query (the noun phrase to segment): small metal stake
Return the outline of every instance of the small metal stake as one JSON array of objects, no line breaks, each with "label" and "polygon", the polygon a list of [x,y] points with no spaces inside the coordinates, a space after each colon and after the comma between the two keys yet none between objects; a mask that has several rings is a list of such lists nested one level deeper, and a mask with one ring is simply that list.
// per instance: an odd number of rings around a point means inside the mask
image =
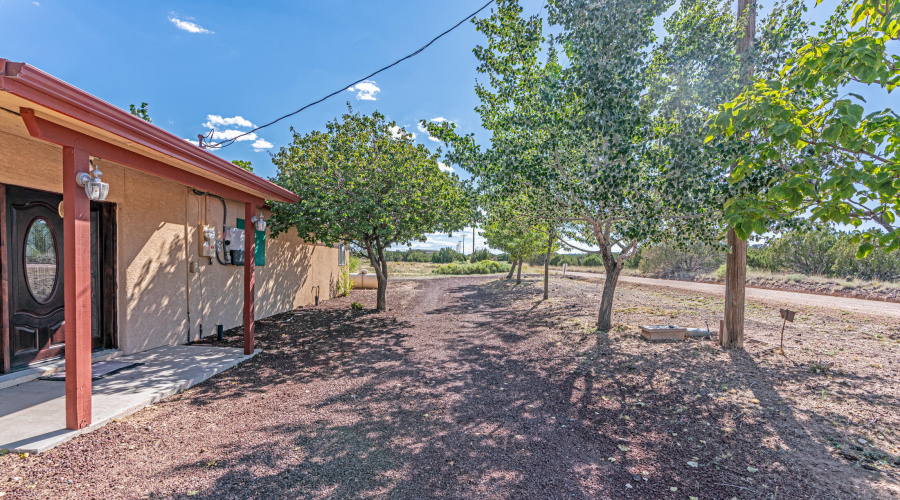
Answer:
[{"label": "small metal stake", "polygon": [[783,355],[784,353],[783,343],[784,337],[784,332],[787,321],[793,322],[796,312],[786,309],[780,309],[780,314],[784,321],[782,326],[781,333],[781,342],[780,349]]}]

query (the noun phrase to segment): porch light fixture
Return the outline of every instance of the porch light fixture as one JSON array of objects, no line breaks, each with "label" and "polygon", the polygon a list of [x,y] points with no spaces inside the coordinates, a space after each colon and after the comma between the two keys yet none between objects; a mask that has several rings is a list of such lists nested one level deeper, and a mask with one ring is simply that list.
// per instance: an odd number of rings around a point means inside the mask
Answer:
[{"label": "porch light fixture", "polygon": [[256,231],[264,232],[267,224],[263,217],[261,213],[256,216],[252,217],[251,220],[255,225]]},{"label": "porch light fixture", "polygon": [[93,201],[105,201],[108,195],[109,185],[101,181],[102,172],[95,166],[92,158],[90,162],[92,169],[90,174],[82,172],[76,175],[76,184],[84,188],[87,198]]}]

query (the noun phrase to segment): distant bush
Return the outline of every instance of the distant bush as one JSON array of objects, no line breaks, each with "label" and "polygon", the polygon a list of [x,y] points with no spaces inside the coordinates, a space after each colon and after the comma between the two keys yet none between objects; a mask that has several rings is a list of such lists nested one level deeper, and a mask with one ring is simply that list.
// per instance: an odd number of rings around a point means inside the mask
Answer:
[{"label": "distant bush", "polygon": [[431,261],[431,257],[426,252],[419,250],[412,250],[407,253],[404,260],[406,262],[416,262],[423,263]]},{"label": "distant bush", "polygon": [[843,237],[829,251],[828,255],[831,260],[831,274],[840,277],[854,277],[865,280],[880,281],[900,281],[900,251],[895,251],[887,254],[882,248],[876,248],[865,259],[857,259],[856,254],[858,246],[850,241],[850,237]]},{"label": "distant bush", "polygon": [[807,280],[808,276],[804,274],[798,273],[794,274],[792,274],[785,276],[785,280],[791,282],[803,282]]},{"label": "distant bush", "polygon": [[592,254],[585,257],[582,262],[582,266],[593,267],[598,267],[603,266],[603,261],[601,256]]},{"label": "distant bush", "polygon": [[508,262],[510,258],[509,254],[507,253],[502,253],[496,256],[496,260],[502,262]]},{"label": "distant bush", "polygon": [[473,253],[468,262],[474,263],[487,260],[493,260],[493,255],[486,249],[480,249]]},{"label": "distant bush", "polygon": [[508,272],[510,269],[510,264],[496,261],[483,260],[475,263],[451,263],[440,266],[433,271],[435,274],[448,275],[492,274]]},{"label": "distant bush", "polygon": [[431,263],[447,263],[461,261],[465,261],[467,256],[451,248],[442,248],[442,249],[431,254]]},{"label": "distant bush", "polygon": [[724,281],[726,279],[727,271],[727,264],[723,263],[716,269],[715,274],[715,276],[716,280],[720,281]]},{"label": "distant bush", "polygon": [[721,248],[709,245],[697,244],[689,247],[681,248],[671,245],[658,245],[644,248],[638,268],[642,273],[667,278],[678,278],[713,271],[725,261],[725,251]]},{"label": "distant bush", "polygon": [[770,243],[767,248],[769,261],[779,270],[810,275],[824,275],[828,273],[835,259],[829,256],[829,252],[838,242],[839,234],[828,228],[802,232],[796,231],[784,234]]}]

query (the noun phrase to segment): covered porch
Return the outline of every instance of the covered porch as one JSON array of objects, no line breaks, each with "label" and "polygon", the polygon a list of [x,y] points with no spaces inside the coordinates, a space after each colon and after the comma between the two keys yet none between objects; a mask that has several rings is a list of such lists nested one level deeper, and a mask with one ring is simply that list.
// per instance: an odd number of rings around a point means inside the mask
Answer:
[{"label": "covered porch", "polygon": [[[267,199],[290,202],[297,201],[297,196],[157,127],[26,64],[0,59],[0,107],[19,119],[31,139],[61,148],[62,204],[59,209],[62,220],[61,291],[64,295],[64,336],[65,382],[36,381],[5,389],[0,397],[0,444],[9,449],[43,450],[75,435],[71,432],[89,429],[203,379],[254,354],[255,275],[253,257],[243,262],[243,322],[244,346],[242,352],[204,354],[196,347],[166,347],[128,356],[155,361],[133,370],[92,383],[91,308],[91,202],[105,200],[106,193],[125,188],[112,182],[91,194],[84,181],[85,176],[101,180],[99,169],[106,162],[241,203],[246,222],[254,218]],[[7,302],[8,265],[5,241],[0,252],[3,297],[0,372],[11,372],[9,313]],[[243,247],[248,255],[254,255],[254,238],[248,238]],[[219,360],[206,364],[204,356]],[[6,221],[5,214],[0,213],[0,221]]]},{"label": "covered porch", "polygon": [[103,426],[114,419],[124,417],[147,406],[202,382],[215,375],[255,356],[258,350],[245,355],[242,349],[199,346],[166,346],[119,358],[115,361],[140,363],[135,366],[106,376],[92,383],[91,398],[92,418],[89,424],[79,429],[66,428],[67,382],[36,380],[0,390],[0,448],[19,453],[36,453],[46,451],[81,434]]}]

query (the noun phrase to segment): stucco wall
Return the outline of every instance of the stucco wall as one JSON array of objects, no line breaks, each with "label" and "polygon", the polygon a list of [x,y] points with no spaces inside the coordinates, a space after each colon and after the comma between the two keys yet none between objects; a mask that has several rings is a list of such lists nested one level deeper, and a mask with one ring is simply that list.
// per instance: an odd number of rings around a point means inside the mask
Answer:
[{"label": "stucco wall", "polygon": [[[204,335],[214,334],[217,323],[228,329],[242,324],[243,286],[243,267],[222,265],[199,257],[199,225],[206,224],[214,226],[219,237],[222,229],[222,203],[218,198],[196,196],[189,187],[108,162],[100,162],[104,181],[110,184],[109,202],[117,204],[118,274],[118,339],[120,350],[131,353],[163,345],[184,343],[198,337],[202,325]],[[333,296],[339,274],[337,249],[304,243],[294,234],[284,234],[277,238],[267,235],[266,265],[256,268],[256,318],[262,318],[314,302],[314,286],[320,286],[322,301]],[[0,116],[0,183],[56,192],[62,192],[62,148],[29,137],[14,115]],[[244,218],[244,204],[228,201],[227,225],[234,228],[237,218]],[[196,262],[196,272],[190,272],[190,262]]]}]

